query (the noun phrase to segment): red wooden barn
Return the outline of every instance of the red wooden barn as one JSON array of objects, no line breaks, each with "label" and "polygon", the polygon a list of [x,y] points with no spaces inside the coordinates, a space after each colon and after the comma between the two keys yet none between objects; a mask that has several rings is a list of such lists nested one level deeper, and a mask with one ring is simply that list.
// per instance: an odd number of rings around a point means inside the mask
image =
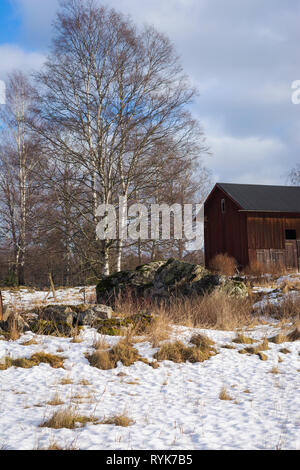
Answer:
[{"label": "red wooden barn", "polygon": [[262,262],[264,265],[277,264],[285,265],[288,269],[300,270],[300,187],[238,184],[217,183],[206,200],[204,206],[204,229],[205,251],[205,262],[207,267],[215,255],[219,253],[226,253],[235,258],[242,268],[256,261]]}]

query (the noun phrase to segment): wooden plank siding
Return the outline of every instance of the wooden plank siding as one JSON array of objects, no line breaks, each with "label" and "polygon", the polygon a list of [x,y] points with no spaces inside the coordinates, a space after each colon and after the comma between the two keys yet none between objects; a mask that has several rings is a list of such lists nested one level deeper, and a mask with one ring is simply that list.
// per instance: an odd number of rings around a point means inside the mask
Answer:
[{"label": "wooden plank siding", "polygon": [[276,249],[285,249],[285,229],[296,229],[296,238],[300,240],[300,215],[291,214],[291,217],[286,214],[255,213],[251,213],[247,213],[247,222],[248,244],[249,249],[267,249],[271,248]]},{"label": "wooden plank siding", "polygon": [[[240,207],[224,192],[220,188],[216,187],[212,194],[206,201],[204,207],[204,228],[205,250],[205,262],[207,267],[215,255],[219,253],[227,253],[238,261],[238,263],[244,266],[248,264],[247,224],[247,218],[246,214],[240,211]],[[225,201],[225,213],[222,215],[221,206],[221,202],[223,198]]]}]

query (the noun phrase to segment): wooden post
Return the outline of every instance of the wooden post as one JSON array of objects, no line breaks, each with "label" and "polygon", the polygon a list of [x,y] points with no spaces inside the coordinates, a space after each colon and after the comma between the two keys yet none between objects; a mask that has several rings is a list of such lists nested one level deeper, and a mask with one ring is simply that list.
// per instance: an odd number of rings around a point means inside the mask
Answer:
[{"label": "wooden post", "polygon": [[3,304],[1,290],[0,293],[0,321],[3,321]]},{"label": "wooden post", "polygon": [[57,300],[56,295],[54,284],[53,280],[52,275],[53,274],[49,273],[49,277],[50,285],[54,300],[56,301]]}]

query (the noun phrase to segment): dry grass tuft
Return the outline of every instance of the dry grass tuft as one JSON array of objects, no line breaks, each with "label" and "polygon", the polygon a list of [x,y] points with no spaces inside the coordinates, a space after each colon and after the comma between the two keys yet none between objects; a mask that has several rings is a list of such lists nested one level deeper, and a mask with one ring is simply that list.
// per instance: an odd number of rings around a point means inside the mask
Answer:
[{"label": "dry grass tuft", "polygon": [[23,343],[22,342],[22,346],[27,346],[34,345],[38,344],[38,341],[34,338],[31,339]]},{"label": "dry grass tuft", "polygon": [[146,328],[145,335],[147,340],[151,343],[154,348],[158,347],[162,341],[169,339],[171,331],[171,323],[169,318],[166,314],[161,314],[152,321]]},{"label": "dry grass tuft", "polygon": [[162,345],[158,352],[154,353],[154,358],[160,361],[165,360],[172,361],[176,363],[180,363],[188,361],[192,363],[198,362],[202,362],[208,359],[216,354],[216,352],[213,348],[205,346],[206,347],[199,347],[195,346],[191,347],[185,346],[181,341],[176,341],[174,342],[166,343]]},{"label": "dry grass tuft", "polygon": [[268,358],[268,356],[262,352],[260,351],[258,352],[257,353],[258,357],[263,361],[266,361]]},{"label": "dry grass tuft", "polygon": [[257,341],[253,339],[246,336],[242,333],[243,334],[237,334],[236,338],[233,339],[233,342],[239,344],[252,344],[256,342]]},{"label": "dry grass tuft", "polygon": [[291,332],[287,335],[288,341],[292,342],[300,340],[300,328],[297,328]]},{"label": "dry grass tuft", "polygon": [[5,370],[11,367],[23,368],[28,369],[37,366],[42,363],[48,363],[51,367],[56,368],[63,368],[63,363],[65,359],[64,357],[57,356],[43,352],[39,352],[32,355],[29,359],[23,358],[13,359],[10,357],[5,357],[1,360],[0,365],[0,370]]},{"label": "dry grass tuft", "polygon": [[108,351],[98,350],[90,355],[86,356],[91,366],[96,367],[100,369],[106,370],[116,368],[119,361],[125,366],[129,366],[133,364],[137,361],[141,361],[148,364],[148,361],[140,356],[136,348],[133,347],[131,343],[125,340],[121,340]]},{"label": "dry grass tuft", "polygon": [[198,347],[204,348],[208,348],[211,346],[215,345],[215,342],[206,336],[202,334],[196,334],[191,337],[190,342]]},{"label": "dry grass tuft", "polygon": [[268,338],[269,341],[276,344],[280,344],[283,343],[288,342],[288,340],[287,336],[281,333],[278,334],[270,338]]},{"label": "dry grass tuft", "polygon": [[53,406],[58,406],[64,404],[63,400],[59,397],[58,393],[56,393],[49,402],[47,402],[48,405]]},{"label": "dry grass tuft", "polygon": [[71,338],[71,343],[79,344],[83,342],[84,341],[83,338],[78,335],[74,335],[72,339]]},{"label": "dry grass tuft", "polygon": [[247,353],[254,354],[258,354],[259,352],[269,350],[269,347],[268,340],[265,338],[262,343],[254,347],[247,347],[244,349]]},{"label": "dry grass tuft", "polygon": [[107,370],[114,368],[115,366],[114,362],[111,359],[109,352],[101,350],[97,350],[97,351],[87,356],[87,358],[91,366],[98,368],[98,369]]},{"label": "dry grass tuft", "polygon": [[95,417],[82,415],[74,407],[70,406],[64,409],[55,411],[51,417],[40,424],[40,427],[44,427],[56,429],[66,428],[69,429],[75,429],[79,425],[83,426],[88,423],[94,423],[99,422]]},{"label": "dry grass tuft", "polygon": [[219,399],[222,400],[226,400],[230,401],[233,400],[233,399],[228,392],[225,386],[223,386],[219,394]]},{"label": "dry grass tuft", "polygon": [[79,383],[81,385],[88,386],[92,384],[86,379],[81,379]]},{"label": "dry grass tuft", "polygon": [[233,276],[236,273],[237,263],[235,259],[227,254],[222,254],[220,253],[215,256],[211,261],[209,266],[212,271],[221,274],[229,276]]},{"label": "dry grass tuft", "polygon": [[46,363],[50,365],[51,367],[56,368],[64,368],[63,363],[65,359],[65,357],[55,355],[47,353],[42,352],[38,352],[38,353],[33,354],[30,359],[30,360],[35,362],[35,365],[39,365],[41,363]]},{"label": "dry grass tuft", "polygon": [[106,350],[110,347],[106,340],[104,336],[97,337],[96,336],[92,345],[93,348],[97,350]]},{"label": "dry grass tuft", "polygon": [[62,381],[58,382],[62,385],[66,385],[73,384],[73,380],[69,377],[66,377],[60,380]]},{"label": "dry grass tuft", "polygon": [[237,349],[232,345],[228,344],[223,344],[225,345],[221,345],[221,348],[225,349],[229,349],[233,350]]},{"label": "dry grass tuft", "polygon": [[111,417],[107,418],[100,422],[100,424],[106,424],[124,427],[127,427],[134,424],[135,422],[130,418],[128,416],[126,412],[124,412],[121,414],[112,415]]},{"label": "dry grass tuft", "polygon": [[292,352],[288,349],[286,348],[282,348],[278,351],[284,354],[287,354]]}]

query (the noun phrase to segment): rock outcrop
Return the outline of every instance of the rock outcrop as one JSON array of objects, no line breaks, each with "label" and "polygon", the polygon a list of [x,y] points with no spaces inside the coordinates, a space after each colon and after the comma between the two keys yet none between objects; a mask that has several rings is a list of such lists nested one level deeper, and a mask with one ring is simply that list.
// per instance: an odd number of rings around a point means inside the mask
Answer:
[{"label": "rock outcrop", "polygon": [[146,298],[167,299],[171,296],[186,296],[195,294],[202,295],[205,293],[209,293],[216,289],[223,289],[230,295],[236,295],[247,296],[247,290],[245,284],[238,278],[230,278],[211,273],[202,266],[181,261],[174,259],[170,259],[166,262],[153,262],[140,266],[133,271],[123,271],[112,275],[104,279],[99,282],[96,289],[98,302],[111,305],[113,306],[116,296],[123,296],[130,295],[137,298],[141,297]]}]

